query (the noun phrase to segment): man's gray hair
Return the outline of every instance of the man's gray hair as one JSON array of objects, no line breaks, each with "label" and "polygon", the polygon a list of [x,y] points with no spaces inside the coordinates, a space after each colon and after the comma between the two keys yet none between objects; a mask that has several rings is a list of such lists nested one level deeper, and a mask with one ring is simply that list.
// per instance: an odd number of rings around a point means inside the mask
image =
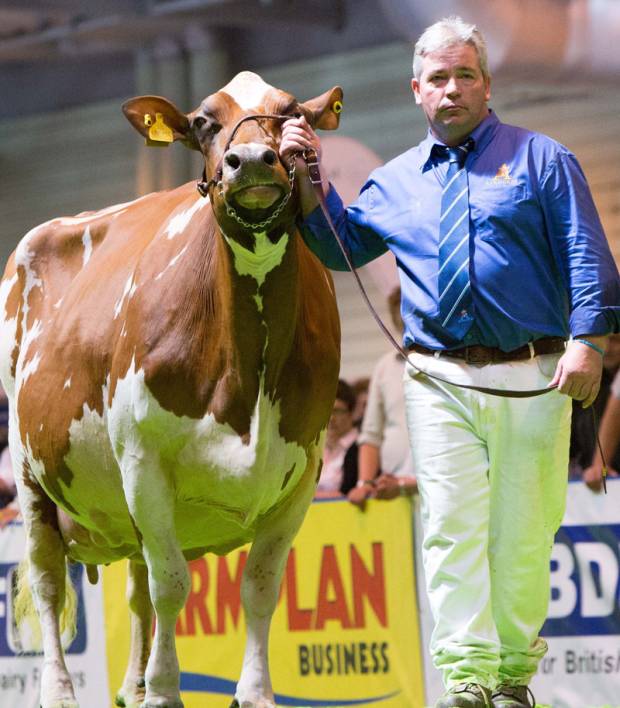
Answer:
[{"label": "man's gray hair", "polygon": [[474,47],[477,52],[482,73],[485,78],[489,78],[489,73],[486,43],[479,29],[473,24],[467,23],[457,16],[452,16],[442,19],[427,28],[419,38],[415,45],[413,61],[413,74],[418,81],[422,72],[422,63],[423,57],[430,53],[456,45],[463,44],[468,44]]}]

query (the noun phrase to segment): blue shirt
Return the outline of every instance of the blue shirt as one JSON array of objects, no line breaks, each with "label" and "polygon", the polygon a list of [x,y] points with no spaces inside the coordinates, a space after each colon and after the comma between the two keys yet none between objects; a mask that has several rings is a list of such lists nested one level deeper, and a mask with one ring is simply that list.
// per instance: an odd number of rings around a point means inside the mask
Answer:
[{"label": "blue shirt", "polygon": [[[471,344],[500,347],[507,352],[542,336],[599,335],[620,331],[620,280],[584,175],[573,153],[547,136],[501,123],[492,111],[470,135],[476,143],[465,164],[468,173],[470,208],[470,276],[475,324],[462,341],[456,340],[440,326],[438,299],[438,245],[441,193],[448,165],[435,158],[436,139],[431,133],[418,145],[371,173],[356,202],[346,210],[333,187],[327,195],[328,210],[357,267],[390,250],[396,258],[401,284],[405,346],[415,342],[434,349],[449,349]],[[335,270],[349,269],[318,207],[307,218],[301,228],[306,243],[325,265]]]}]

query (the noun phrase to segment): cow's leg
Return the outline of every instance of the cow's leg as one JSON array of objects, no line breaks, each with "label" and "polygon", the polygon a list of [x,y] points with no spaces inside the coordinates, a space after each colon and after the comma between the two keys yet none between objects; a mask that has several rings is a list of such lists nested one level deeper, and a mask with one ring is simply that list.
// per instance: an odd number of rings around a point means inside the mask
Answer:
[{"label": "cow's leg", "polygon": [[61,641],[60,616],[65,601],[66,561],[63,541],[58,527],[56,506],[45,494],[33,478],[25,485],[21,479],[17,481],[21,508],[26,527],[27,541],[26,547],[29,563],[29,583],[41,626],[43,657],[43,667],[41,681],[41,708],[78,708],[73,687],[65,662]]},{"label": "cow's leg", "polygon": [[153,608],[149,594],[148,579],[148,573],[145,563],[130,561],[127,584],[127,598],[130,611],[130,653],[128,665],[122,686],[116,697],[116,704],[128,708],[133,708],[141,703],[145,697],[145,672],[151,648],[151,636],[153,613]]},{"label": "cow's leg", "polygon": [[148,572],[148,587],[156,619],[155,636],[145,672],[146,691],[144,702],[140,708],[183,708],[179,688],[179,668],[175,643],[176,621],[189,593],[190,581],[188,567],[176,538],[174,519],[174,491],[166,476],[157,463],[147,465],[144,457],[132,456],[123,472],[127,501],[137,529],[142,539],[142,550]]},{"label": "cow's leg", "polygon": [[292,542],[301,524],[314,493],[319,459],[319,450],[311,455],[303,476],[297,488],[284,504],[273,513],[261,520],[244,571],[241,588],[241,594],[247,625],[247,638],[242,671],[237,687],[233,704],[242,708],[275,708],[268,663],[268,638],[271,619],[276,606],[282,576]]}]

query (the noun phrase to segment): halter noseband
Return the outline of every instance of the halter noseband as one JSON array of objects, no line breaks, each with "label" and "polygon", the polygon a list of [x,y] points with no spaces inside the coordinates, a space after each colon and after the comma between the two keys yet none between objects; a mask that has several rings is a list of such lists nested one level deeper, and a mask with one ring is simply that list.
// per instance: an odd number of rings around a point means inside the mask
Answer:
[{"label": "halter noseband", "polygon": [[207,197],[210,189],[221,182],[223,174],[223,161],[237,132],[242,124],[247,121],[252,120],[259,121],[267,119],[275,120],[283,122],[296,116],[289,115],[273,114],[260,114],[256,113],[245,116],[239,119],[230,132],[223,151],[222,156],[217,165],[212,178],[207,181],[206,167],[203,167],[202,178],[197,184],[197,189],[202,197]]}]

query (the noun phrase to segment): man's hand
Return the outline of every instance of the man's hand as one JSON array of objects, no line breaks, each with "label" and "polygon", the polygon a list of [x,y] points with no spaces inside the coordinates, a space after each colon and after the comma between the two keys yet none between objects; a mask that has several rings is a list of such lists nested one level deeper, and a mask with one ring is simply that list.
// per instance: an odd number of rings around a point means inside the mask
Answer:
[{"label": "man's hand", "polygon": [[[548,386],[557,385],[558,391],[575,399],[583,402],[583,407],[587,408],[593,403],[599,391],[603,365],[602,356],[594,349],[577,341],[570,341],[566,351],[559,361],[553,379]],[[596,338],[588,337],[589,341]]]},{"label": "man's hand", "polygon": [[317,135],[304,117],[302,116],[298,118],[292,118],[284,122],[282,128],[282,135],[280,145],[280,155],[285,162],[289,159],[291,154],[297,152],[302,152],[308,149],[315,150],[320,161],[321,153],[321,144]]},{"label": "man's hand", "polygon": [[[585,484],[594,492],[600,493],[603,488],[603,484],[602,465],[594,464],[584,470],[583,473],[582,478]],[[607,477],[618,477],[619,475],[616,470],[609,468],[607,472]]]},{"label": "man's hand", "polygon": [[308,177],[307,165],[301,154],[306,150],[312,150],[316,151],[322,181],[323,193],[327,194],[329,183],[324,171],[320,166],[321,152],[321,144],[317,135],[304,117],[288,119],[282,126],[282,134],[279,151],[283,162],[287,165],[291,155],[297,153],[296,172],[302,178],[297,180],[303,217],[308,216],[318,205],[316,195]]}]

